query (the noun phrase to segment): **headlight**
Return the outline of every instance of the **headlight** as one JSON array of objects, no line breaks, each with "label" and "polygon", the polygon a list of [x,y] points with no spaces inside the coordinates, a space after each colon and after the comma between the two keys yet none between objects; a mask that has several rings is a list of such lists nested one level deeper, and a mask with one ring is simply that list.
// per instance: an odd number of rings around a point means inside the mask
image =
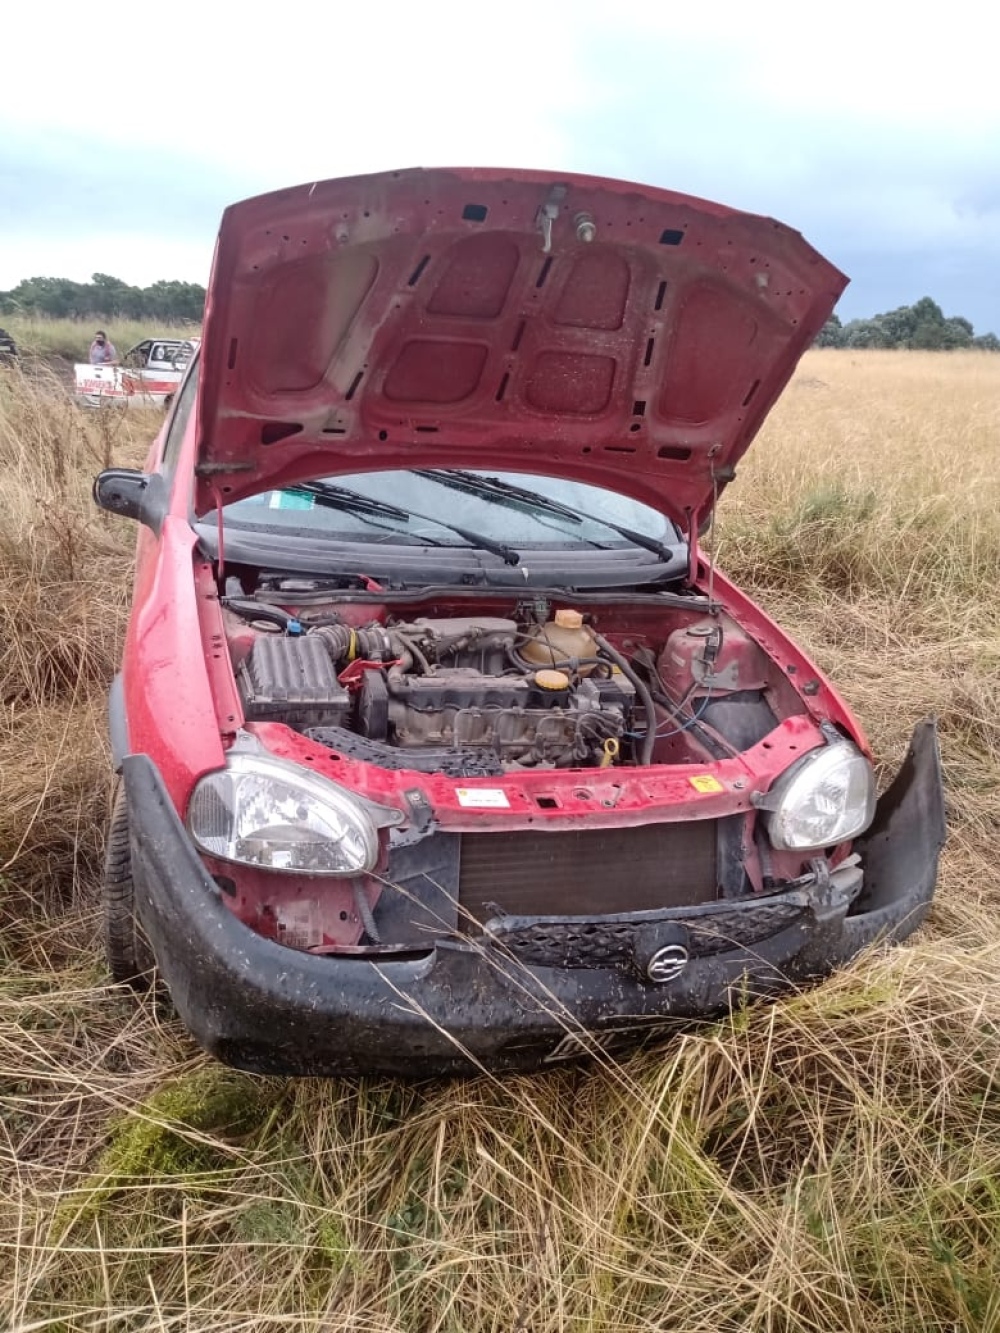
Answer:
[{"label": "headlight", "polygon": [[194,841],[203,852],[220,859],[294,873],[352,875],[374,868],[378,854],[378,838],[375,822],[363,804],[340,787],[293,764],[264,754],[230,754],[224,769],[206,775],[195,785],[186,820]]},{"label": "headlight", "polygon": [[863,832],[871,822],[875,809],[875,785],[871,765],[852,743],[842,740],[810,753],[779,778],[760,805],[769,812],[767,824],[772,845],[779,850],[816,850],[842,842]]}]

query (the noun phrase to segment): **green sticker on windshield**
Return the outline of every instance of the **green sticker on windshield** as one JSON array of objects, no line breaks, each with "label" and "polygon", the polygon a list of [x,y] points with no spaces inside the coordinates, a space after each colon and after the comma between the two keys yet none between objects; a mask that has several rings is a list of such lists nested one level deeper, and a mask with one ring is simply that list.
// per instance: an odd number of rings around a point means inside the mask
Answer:
[{"label": "green sticker on windshield", "polygon": [[308,510],[314,507],[314,497],[308,493],[295,490],[280,490],[272,493],[269,507],[285,510]]}]

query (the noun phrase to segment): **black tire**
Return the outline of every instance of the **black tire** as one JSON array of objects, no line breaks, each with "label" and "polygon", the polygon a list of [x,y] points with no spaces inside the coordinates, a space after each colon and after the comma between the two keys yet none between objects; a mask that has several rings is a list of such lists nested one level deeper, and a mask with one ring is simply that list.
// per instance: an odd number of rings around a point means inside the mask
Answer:
[{"label": "black tire", "polygon": [[115,981],[128,984],[137,990],[147,990],[151,984],[155,961],[149,943],[138,922],[135,912],[135,897],[130,848],[128,811],[124,788],[119,786],[114,799],[108,835],[103,888],[105,938],[106,953],[110,972]]}]

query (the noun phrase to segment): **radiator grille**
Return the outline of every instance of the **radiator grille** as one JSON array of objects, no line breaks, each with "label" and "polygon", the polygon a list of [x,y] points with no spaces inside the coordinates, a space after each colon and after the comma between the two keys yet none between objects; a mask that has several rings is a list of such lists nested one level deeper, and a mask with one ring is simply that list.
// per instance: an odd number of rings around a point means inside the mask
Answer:
[{"label": "radiator grille", "polygon": [[712,820],[603,830],[523,831],[513,834],[466,834],[462,836],[459,890],[460,916],[481,923],[498,914],[523,915],[602,915],[708,902],[717,899],[717,826]]}]

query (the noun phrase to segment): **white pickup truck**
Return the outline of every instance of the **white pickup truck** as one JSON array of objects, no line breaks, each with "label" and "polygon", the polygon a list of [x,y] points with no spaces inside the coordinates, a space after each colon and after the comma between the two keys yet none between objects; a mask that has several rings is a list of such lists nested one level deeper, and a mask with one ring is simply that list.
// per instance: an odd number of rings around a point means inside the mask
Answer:
[{"label": "white pickup truck", "polygon": [[75,364],[75,397],[92,407],[115,401],[135,402],[147,405],[158,405],[168,400],[179,384],[189,361],[201,339],[178,339],[174,337],[152,337],[144,340],[129,350],[118,364]]}]

